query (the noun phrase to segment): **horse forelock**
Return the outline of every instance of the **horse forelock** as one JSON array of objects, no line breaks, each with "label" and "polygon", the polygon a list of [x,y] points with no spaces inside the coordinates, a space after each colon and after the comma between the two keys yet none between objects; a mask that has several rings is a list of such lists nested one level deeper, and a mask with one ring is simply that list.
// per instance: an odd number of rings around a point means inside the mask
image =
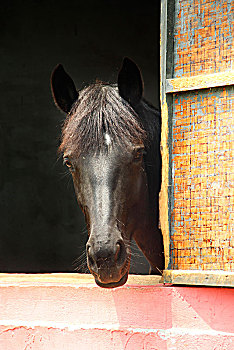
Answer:
[{"label": "horse forelock", "polygon": [[65,121],[62,131],[62,138],[59,150],[61,152],[67,151],[78,156],[90,151],[96,152],[100,152],[106,149],[106,134],[111,141],[121,147],[125,147],[134,144],[144,144],[146,137],[146,133],[142,126],[139,118],[132,108],[119,94],[116,86],[98,82],[87,87],[79,92],[79,97],[73,106]]}]

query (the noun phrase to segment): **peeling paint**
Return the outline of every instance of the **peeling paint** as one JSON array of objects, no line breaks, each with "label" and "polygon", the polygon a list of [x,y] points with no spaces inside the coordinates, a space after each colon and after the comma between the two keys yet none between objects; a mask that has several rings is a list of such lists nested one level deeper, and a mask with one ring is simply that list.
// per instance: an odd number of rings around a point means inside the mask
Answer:
[{"label": "peeling paint", "polygon": [[176,0],[175,32],[174,39],[175,37],[174,48],[175,52],[174,61],[174,77],[188,77],[201,74],[209,74],[227,71],[233,69],[233,10],[229,1],[205,0],[201,2],[200,0]]},{"label": "peeling paint", "polygon": [[215,89],[211,93],[207,90],[203,90],[192,93],[174,94],[173,136],[172,147],[172,164],[174,171],[174,207],[172,215],[172,230],[171,234],[172,244],[171,252],[173,263],[173,269],[187,270],[191,269],[222,270],[230,271],[234,270],[234,244],[231,226],[233,222],[230,216],[234,209],[233,204],[234,189],[232,185],[234,181],[233,166],[233,133],[230,132],[234,110],[234,87]]}]

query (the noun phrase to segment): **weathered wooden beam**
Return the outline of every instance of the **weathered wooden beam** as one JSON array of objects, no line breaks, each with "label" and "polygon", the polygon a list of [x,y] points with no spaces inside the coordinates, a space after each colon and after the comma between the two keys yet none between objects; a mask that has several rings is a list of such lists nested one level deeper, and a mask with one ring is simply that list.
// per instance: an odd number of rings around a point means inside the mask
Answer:
[{"label": "weathered wooden beam", "polygon": [[169,5],[167,0],[162,0],[161,5],[161,27],[160,48],[161,46],[160,55],[160,93],[162,121],[161,132],[161,144],[162,166],[162,178],[160,196],[160,221],[164,244],[165,268],[168,268],[170,261],[170,222],[169,218],[170,208],[170,195],[169,191],[170,187],[170,177],[171,179],[170,170],[170,148],[169,146],[170,142],[169,127],[170,123],[169,119],[169,115],[171,115],[171,110],[172,104],[169,100],[173,100],[166,95],[166,76],[172,77],[172,70],[167,65],[167,52],[173,52],[172,46],[173,44],[173,21],[174,1],[170,1]]},{"label": "weathered wooden beam", "polygon": [[217,271],[211,270],[213,271],[187,270],[165,270],[163,275],[164,279],[164,283],[167,283],[177,285],[194,285],[215,286],[230,287],[234,287],[234,272],[224,271],[217,270]]},{"label": "weathered wooden beam", "polygon": [[[8,286],[14,285],[18,282],[21,286],[34,285],[47,286],[54,285],[58,286],[69,285],[84,285],[97,286],[94,280],[94,277],[90,274],[68,273],[34,274],[16,274],[14,273],[10,274],[4,273],[0,273],[0,284]],[[162,276],[152,275],[134,275],[130,274],[128,278],[127,285],[150,285],[154,286],[158,284],[163,282]]]},{"label": "weathered wooden beam", "polygon": [[200,75],[188,77],[169,79],[166,80],[166,93],[172,93],[184,91],[189,91],[193,90],[211,88],[225,86],[234,85],[234,70],[230,71],[229,71],[211,74],[205,75]]}]

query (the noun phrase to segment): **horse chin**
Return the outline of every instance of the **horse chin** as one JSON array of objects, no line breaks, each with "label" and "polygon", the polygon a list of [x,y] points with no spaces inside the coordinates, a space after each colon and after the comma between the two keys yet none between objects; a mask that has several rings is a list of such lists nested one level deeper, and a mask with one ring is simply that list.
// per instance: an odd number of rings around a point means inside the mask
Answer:
[{"label": "horse chin", "polygon": [[96,284],[101,287],[104,288],[114,288],[119,287],[123,285],[127,282],[128,276],[128,270],[123,277],[117,282],[112,282],[106,283],[100,282],[96,277],[95,280]]}]

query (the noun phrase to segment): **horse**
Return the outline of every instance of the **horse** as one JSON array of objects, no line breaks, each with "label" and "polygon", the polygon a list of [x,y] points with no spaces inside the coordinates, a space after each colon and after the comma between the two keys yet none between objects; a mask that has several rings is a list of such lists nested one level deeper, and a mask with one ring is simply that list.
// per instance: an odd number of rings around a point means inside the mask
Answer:
[{"label": "horse", "polygon": [[131,242],[133,238],[149,262],[155,274],[160,274],[164,268],[164,252],[162,235],[159,225],[159,195],[161,184],[161,155],[160,151],[161,117],[160,112],[143,98],[143,80],[138,66],[129,58],[125,57],[118,75],[117,84],[113,84],[96,81],[78,92],[72,79],[60,63],[56,66],[51,75],[51,86],[53,98],[57,107],[67,114],[62,129],[61,143],[58,150],[63,156],[64,163],[71,172],[77,200],[84,214],[88,230],[88,240],[86,246],[87,264],[90,271],[93,275],[98,286],[106,288],[111,288],[124,285],[128,279],[131,257]]}]

